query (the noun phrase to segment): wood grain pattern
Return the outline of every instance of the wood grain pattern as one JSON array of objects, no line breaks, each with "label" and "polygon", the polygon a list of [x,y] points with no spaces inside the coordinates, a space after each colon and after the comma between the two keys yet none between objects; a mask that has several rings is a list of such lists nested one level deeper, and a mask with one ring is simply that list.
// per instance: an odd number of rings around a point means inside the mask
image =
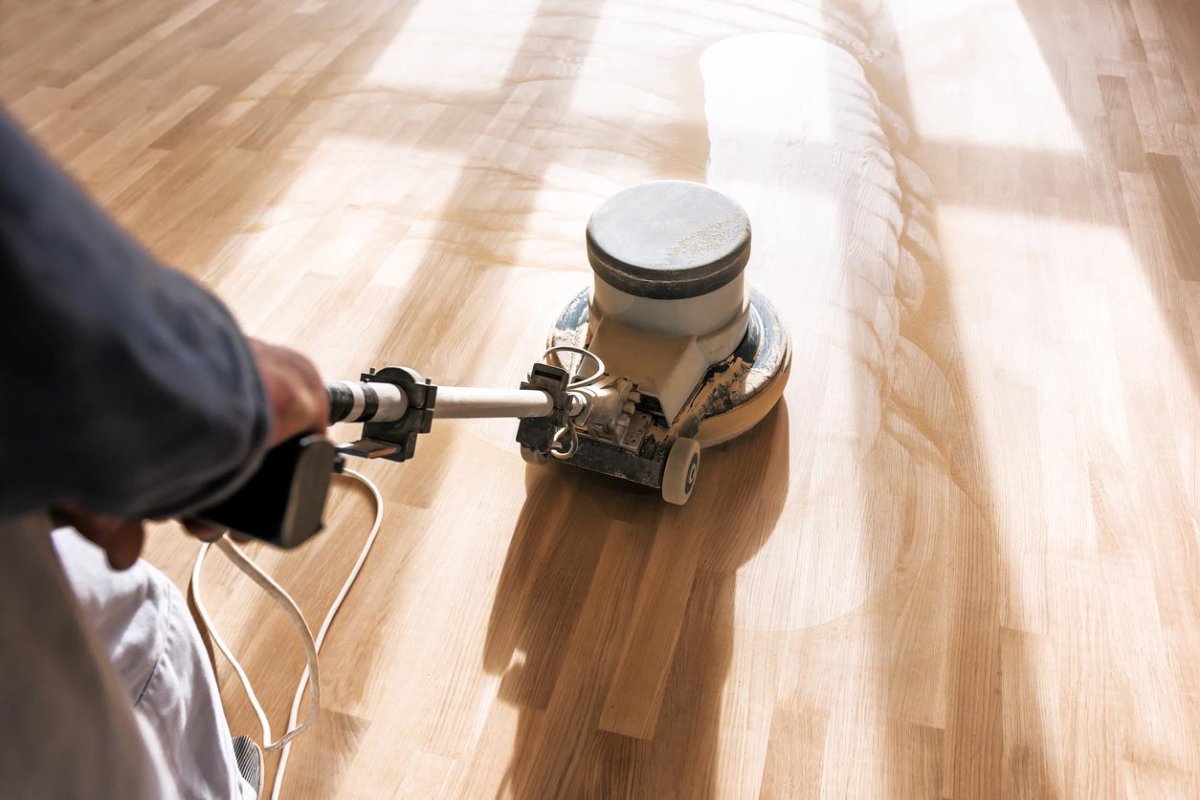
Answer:
[{"label": "wood grain pattern", "polygon": [[[367,367],[402,362],[439,381],[515,386],[536,356],[560,306],[590,279],[581,234],[591,208],[621,186],[660,177],[708,180],[746,203],[756,227],[752,276],[787,316],[797,349],[785,403],[745,438],[709,450],[691,504],[666,508],[652,493],[566,469],[527,470],[516,454],[511,422],[441,421],[408,465],[369,465],[388,502],[383,535],[325,648],[323,720],[293,751],[285,797],[1155,798],[1200,796],[1200,186],[1200,11],[1189,0],[701,0],[697,2],[522,0],[492,5],[453,0],[102,0],[0,1],[0,99],[121,222],[165,259],[216,288],[251,332],[308,351],[329,376],[350,377]],[[280,721],[303,663],[285,622],[248,583],[213,559],[208,603]],[[368,499],[349,485],[334,493],[330,532],[297,554],[255,553],[318,620],[367,533]],[[196,547],[166,524],[152,536],[149,557],[182,582]],[[234,731],[252,731],[253,717],[225,668],[218,671]],[[729,50],[751,33],[790,34],[800,45]]]}]

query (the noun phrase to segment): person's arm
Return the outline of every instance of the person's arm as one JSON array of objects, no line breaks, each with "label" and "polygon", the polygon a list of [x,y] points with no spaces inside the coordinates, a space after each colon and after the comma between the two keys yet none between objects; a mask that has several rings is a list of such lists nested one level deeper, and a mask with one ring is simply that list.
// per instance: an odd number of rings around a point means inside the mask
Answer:
[{"label": "person's arm", "polygon": [[[184,275],[163,267],[118,228],[24,136],[13,121],[0,110],[0,477],[0,517],[62,505],[127,520],[185,514],[210,504],[239,485],[255,469],[268,445],[299,425],[307,426],[323,412],[304,407],[301,420],[275,420],[270,409],[296,406],[295,399],[279,395],[280,370],[295,375],[297,367],[274,348],[252,348],[223,304]],[[305,384],[321,386],[314,368],[301,357]],[[316,403],[310,392],[301,405]]]}]

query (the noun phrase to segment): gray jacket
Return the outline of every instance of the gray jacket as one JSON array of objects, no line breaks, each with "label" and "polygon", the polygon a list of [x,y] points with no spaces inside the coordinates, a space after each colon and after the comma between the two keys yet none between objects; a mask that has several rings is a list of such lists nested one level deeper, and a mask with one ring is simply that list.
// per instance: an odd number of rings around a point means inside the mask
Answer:
[{"label": "gray jacket", "polygon": [[168,516],[203,507],[234,488],[259,465],[269,427],[269,412],[255,365],[242,333],[224,305],[191,279],[161,265],[119,228],[28,140],[11,118],[0,109],[0,518],[46,508],[67,499],[94,511],[133,518]]}]

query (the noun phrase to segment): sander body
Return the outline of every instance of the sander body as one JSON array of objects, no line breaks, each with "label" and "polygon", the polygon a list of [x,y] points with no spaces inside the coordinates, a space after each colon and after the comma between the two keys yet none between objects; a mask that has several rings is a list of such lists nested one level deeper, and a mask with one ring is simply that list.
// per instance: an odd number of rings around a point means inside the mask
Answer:
[{"label": "sander body", "polygon": [[[680,505],[689,499],[698,473],[700,449],[734,438],[761,420],[780,398],[790,370],[790,341],[778,313],[766,298],[746,285],[744,273],[750,256],[751,230],[748,216],[734,200],[702,184],[680,181],[658,181],[631,187],[610,198],[592,216],[587,228],[587,252],[594,274],[593,287],[580,292],[562,311],[549,337],[550,353],[578,353],[579,371],[592,373],[569,381],[566,388],[590,396],[590,411],[575,419],[576,446],[567,463],[660,489],[666,501]],[[542,461],[545,420],[527,419],[521,422],[517,437],[527,461]]]}]

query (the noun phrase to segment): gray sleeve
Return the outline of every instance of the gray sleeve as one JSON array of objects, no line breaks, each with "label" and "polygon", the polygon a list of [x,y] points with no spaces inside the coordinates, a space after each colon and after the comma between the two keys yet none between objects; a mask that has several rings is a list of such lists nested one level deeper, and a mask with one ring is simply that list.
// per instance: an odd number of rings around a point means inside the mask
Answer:
[{"label": "gray sleeve", "polygon": [[201,507],[236,487],[260,462],[270,424],[269,413],[253,357],[236,323],[221,302],[184,275],[162,266],[123,232],[26,138],[14,122],[0,109],[0,477],[0,517],[72,500],[96,512],[135,517],[168,516]]}]

